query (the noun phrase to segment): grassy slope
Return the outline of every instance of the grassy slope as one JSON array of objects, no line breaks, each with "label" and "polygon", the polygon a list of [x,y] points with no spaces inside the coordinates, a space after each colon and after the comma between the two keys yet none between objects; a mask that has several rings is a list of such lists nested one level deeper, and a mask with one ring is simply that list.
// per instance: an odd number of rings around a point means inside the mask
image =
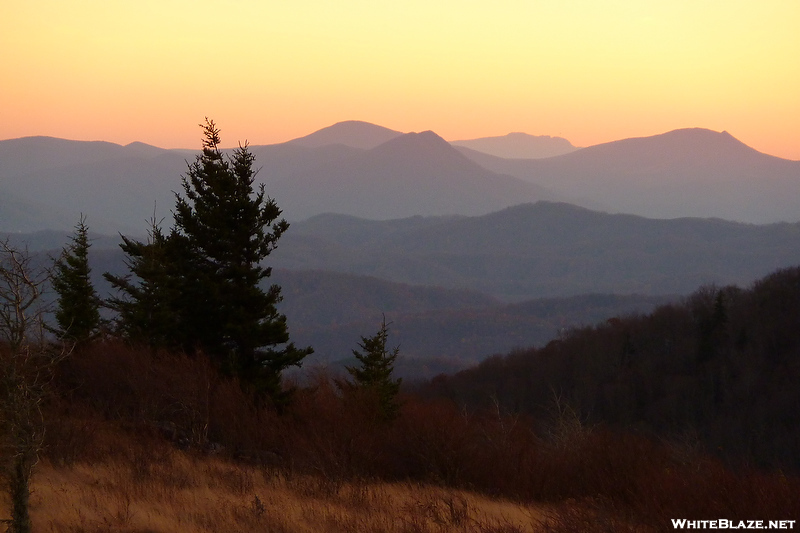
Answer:
[{"label": "grassy slope", "polygon": [[313,476],[287,476],[213,457],[164,450],[153,460],[141,461],[118,458],[95,464],[79,463],[66,467],[57,467],[45,462],[38,470],[34,487],[33,518],[37,531],[81,532],[110,531],[141,532],[320,532],[382,531],[386,532],[535,531],[544,517],[541,506],[517,504],[458,490],[407,483],[336,482]]}]

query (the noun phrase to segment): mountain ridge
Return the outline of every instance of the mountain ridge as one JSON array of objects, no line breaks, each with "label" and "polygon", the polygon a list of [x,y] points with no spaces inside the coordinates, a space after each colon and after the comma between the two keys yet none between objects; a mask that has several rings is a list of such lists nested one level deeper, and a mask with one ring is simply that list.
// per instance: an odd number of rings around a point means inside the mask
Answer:
[{"label": "mountain ridge", "polygon": [[702,128],[679,129],[655,136],[619,140],[584,148],[571,153],[544,159],[513,160],[494,157],[461,148],[462,153],[485,168],[538,184],[578,205],[621,213],[628,213],[657,218],[712,217],[753,223],[792,222],[800,220],[800,163],[761,153],[738,140],[726,132],[722,133]]},{"label": "mountain ridge", "polygon": [[[376,219],[390,219],[418,215],[482,215],[515,204],[540,200],[563,201],[596,210],[660,218],[711,217],[754,223],[800,220],[800,163],[757,152],[729,134],[700,128],[685,128],[654,136],[619,140],[579,149],[567,154],[538,159],[504,159],[449,143],[431,131],[405,134],[361,121],[346,121],[287,143],[250,146],[262,170],[257,177],[292,222],[328,211]],[[143,226],[150,216],[167,217],[181,178],[195,151],[178,149],[167,150],[136,142],[124,146],[103,141],[74,141],[42,136],[0,141],[0,183],[6,199],[26,208],[4,207],[0,230],[71,229],[64,221],[81,213],[102,224],[95,229],[108,232],[125,231]],[[368,137],[370,148],[347,146],[363,142]],[[310,139],[321,146],[303,146]]]},{"label": "mountain ridge", "polygon": [[399,221],[364,221],[330,214],[324,224],[311,219],[293,225],[293,231],[287,234],[275,266],[294,269],[324,269],[375,276],[403,283],[436,285],[452,288],[472,288],[508,301],[529,298],[564,296],[593,292],[629,294],[676,294],[688,292],[703,284],[744,284],[775,269],[800,262],[800,223],[759,225],[703,218],[649,219],[637,215],[600,213],[564,203],[541,202],[516,206],[477,217],[403,219]]},{"label": "mountain ridge", "polygon": [[533,201],[554,196],[540,186],[512,177],[491,172],[463,156],[443,139],[432,132],[403,134],[366,151],[359,151],[330,164],[310,169],[306,172],[287,175],[272,183],[285,211],[295,213],[296,220],[324,212],[336,212],[379,220],[421,215],[482,214],[524,200]]}]

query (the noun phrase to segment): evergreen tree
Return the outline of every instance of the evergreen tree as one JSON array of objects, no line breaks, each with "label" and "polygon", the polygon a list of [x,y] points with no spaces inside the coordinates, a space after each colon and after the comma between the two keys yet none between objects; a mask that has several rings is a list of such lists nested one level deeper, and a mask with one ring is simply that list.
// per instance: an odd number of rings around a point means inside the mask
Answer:
[{"label": "evergreen tree", "polygon": [[260,286],[271,273],[271,268],[262,266],[262,262],[275,248],[279,239],[288,226],[274,200],[266,196],[263,183],[256,192],[253,187],[256,171],[253,167],[254,157],[245,144],[236,149],[231,157],[225,158],[221,152],[219,131],[212,120],[203,125],[204,138],[202,152],[190,166],[183,180],[184,197],[176,194],[175,221],[175,240],[181,243],[184,259],[192,268],[185,292],[190,305],[184,306],[186,324],[199,345],[208,353],[219,360],[223,368],[279,402],[281,398],[280,375],[288,366],[300,366],[303,358],[313,352],[311,348],[298,348],[290,342],[285,316],[278,313],[275,305],[281,301],[280,287],[273,284],[265,292]]},{"label": "evergreen tree", "polygon": [[147,244],[124,238],[121,246],[128,256],[128,268],[139,280],[133,283],[129,277],[105,276],[124,296],[110,301],[110,307],[117,309],[120,331],[130,339],[144,341],[156,347],[181,348],[187,351],[201,350],[217,362],[221,368],[279,404],[287,398],[281,388],[281,373],[290,366],[300,366],[303,358],[313,352],[311,348],[298,348],[290,342],[285,316],[277,312],[276,305],[281,300],[280,287],[273,284],[265,291],[261,287],[272,270],[261,263],[275,248],[278,240],[288,226],[274,200],[266,196],[263,184],[254,190],[254,157],[245,143],[226,158],[221,151],[219,131],[213,121],[206,120],[202,152],[190,166],[182,181],[183,196],[176,193],[175,224],[168,236],[154,223]]},{"label": "evergreen tree", "polygon": [[79,344],[87,342],[98,334],[101,321],[99,311],[100,300],[97,295],[90,278],[91,271],[88,260],[88,253],[91,245],[88,238],[88,228],[85,222],[85,217],[81,216],[71,243],[64,248],[60,256],[54,263],[52,285],[58,296],[57,307],[55,314],[57,325],[57,333],[63,338]]},{"label": "evergreen tree", "polygon": [[127,340],[146,344],[154,348],[191,349],[190,336],[183,325],[181,303],[184,276],[180,274],[186,267],[177,245],[179,240],[172,235],[166,235],[153,218],[146,243],[123,236],[120,246],[126,255],[126,265],[131,273],[125,276],[115,276],[105,272],[104,277],[122,296],[108,299],[106,305],[117,313],[116,323],[118,332]]},{"label": "evergreen tree", "polygon": [[395,347],[391,352],[387,351],[388,327],[384,318],[377,334],[370,338],[362,337],[359,346],[362,351],[353,350],[353,354],[361,363],[360,367],[345,367],[355,381],[355,386],[368,390],[377,396],[381,415],[386,420],[391,420],[396,416],[399,406],[396,399],[402,379],[393,380],[394,363],[399,353],[399,347]]}]

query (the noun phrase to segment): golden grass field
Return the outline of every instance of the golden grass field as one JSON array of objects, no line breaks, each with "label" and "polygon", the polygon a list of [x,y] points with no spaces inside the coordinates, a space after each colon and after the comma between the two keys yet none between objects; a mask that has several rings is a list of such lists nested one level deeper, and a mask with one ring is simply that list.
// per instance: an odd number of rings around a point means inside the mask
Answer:
[{"label": "golden grass field", "polygon": [[339,532],[469,532],[504,533],[537,531],[545,518],[542,506],[514,503],[459,490],[409,483],[334,482],[321,477],[284,475],[267,469],[238,464],[216,457],[191,454],[166,448],[150,458],[132,456],[134,460],[117,458],[94,464],[80,463],[57,467],[44,460],[38,465],[33,483],[32,512],[34,531],[80,533],[106,532],[273,532],[300,533]]}]

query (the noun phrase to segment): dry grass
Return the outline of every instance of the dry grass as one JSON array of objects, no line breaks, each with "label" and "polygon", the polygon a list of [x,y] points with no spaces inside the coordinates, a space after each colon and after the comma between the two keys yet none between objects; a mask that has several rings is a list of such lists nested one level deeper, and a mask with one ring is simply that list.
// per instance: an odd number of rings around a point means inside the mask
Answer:
[{"label": "dry grass", "polygon": [[455,532],[510,533],[536,531],[543,517],[542,508],[493,499],[465,491],[406,483],[335,482],[324,478],[308,476],[289,476],[267,469],[238,464],[221,458],[195,455],[167,448],[145,461],[133,454],[127,458],[117,457],[95,464],[80,463],[57,467],[45,461],[40,464],[34,478],[32,509],[35,531],[81,533],[106,532],[292,532],[373,532],[434,533]]},{"label": "dry grass", "polygon": [[[45,457],[33,476],[32,515],[36,532],[278,532],[443,532],[512,533],[537,530],[552,533],[646,532],[672,530],[670,518],[800,519],[800,477],[742,468],[734,471],[712,458],[685,453],[642,436],[583,425],[561,413],[551,433],[536,435],[533,420],[495,412],[468,412],[447,401],[405,396],[398,418],[389,424],[377,423],[362,399],[343,393],[325,376],[296,392],[291,407],[281,415],[253,401],[235,382],[215,374],[206,360],[101,344],[62,365],[57,394],[48,405]],[[0,495],[0,518],[7,516],[7,504]]]}]

